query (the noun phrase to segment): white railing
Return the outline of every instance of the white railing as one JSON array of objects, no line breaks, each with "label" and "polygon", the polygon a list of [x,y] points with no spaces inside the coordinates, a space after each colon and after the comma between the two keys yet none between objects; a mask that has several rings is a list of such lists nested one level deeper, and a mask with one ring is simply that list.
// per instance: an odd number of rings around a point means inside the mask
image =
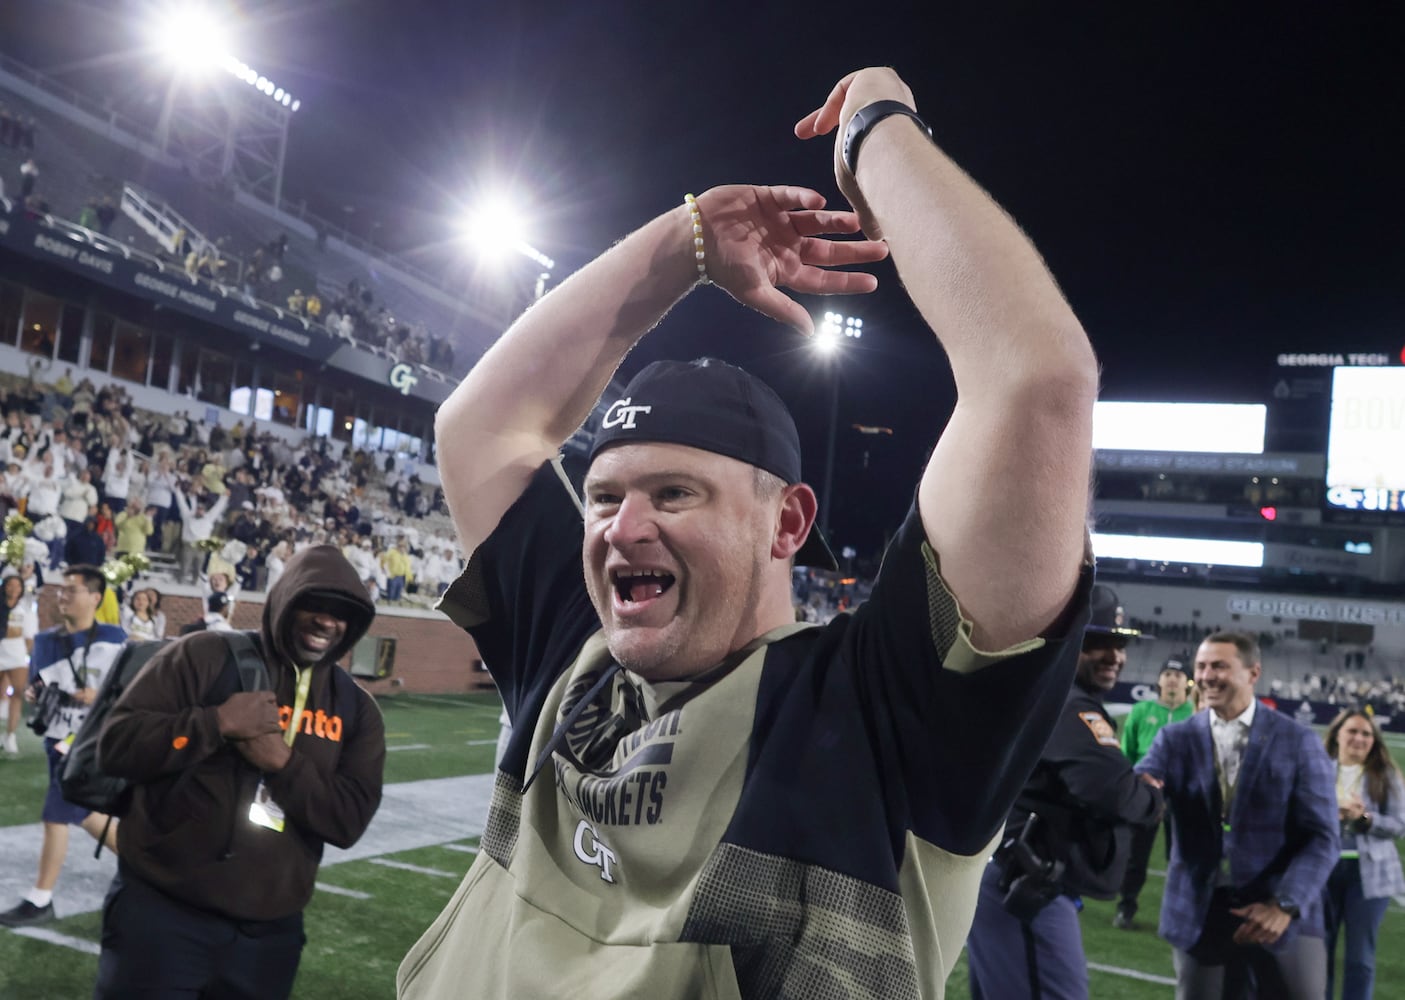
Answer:
[{"label": "white railing", "polygon": [[129,183],[124,183],[122,201],[123,212],[171,253],[182,256],[180,242],[188,239],[199,258],[217,250],[216,245],[162,199]]}]

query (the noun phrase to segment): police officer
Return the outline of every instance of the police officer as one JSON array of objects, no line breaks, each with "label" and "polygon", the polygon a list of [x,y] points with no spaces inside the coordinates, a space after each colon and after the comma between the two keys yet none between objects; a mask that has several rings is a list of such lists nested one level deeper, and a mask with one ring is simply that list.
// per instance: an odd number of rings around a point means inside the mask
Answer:
[{"label": "police officer", "polygon": [[[1123,721],[1121,739],[1123,752],[1134,766],[1145,756],[1160,729],[1174,722],[1184,721],[1194,713],[1195,705],[1188,699],[1192,684],[1185,662],[1175,657],[1165,661],[1158,678],[1158,693],[1156,698],[1138,702]],[[1157,831],[1156,824],[1134,829],[1130,854],[1126,867],[1113,926],[1124,930],[1133,928],[1139,894],[1146,881],[1148,866]],[[1165,820],[1167,860],[1170,855],[1171,825],[1169,815]]]},{"label": "police officer", "polygon": [[977,910],[968,943],[972,1000],[1087,998],[1088,982],[1078,917],[1082,894],[1111,900],[1118,892],[1130,850],[1133,828],[1158,823],[1163,810],[1162,795],[1153,783],[1138,778],[1121,750],[1116,730],[1100,699],[1114,687],[1125,664],[1127,643],[1141,632],[1123,625],[1123,611],[1113,590],[1101,585],[1093,587],[1091,619],[1085,633],[1075,680],[1054,733],[1010,815],[1002,846],[984,873]]}]

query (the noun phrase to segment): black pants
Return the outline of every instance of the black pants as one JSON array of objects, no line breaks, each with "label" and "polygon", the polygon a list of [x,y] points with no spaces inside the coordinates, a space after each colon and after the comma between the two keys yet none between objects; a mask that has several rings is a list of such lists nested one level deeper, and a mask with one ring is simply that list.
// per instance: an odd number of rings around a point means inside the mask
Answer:
[{"label": "black pants", "polygon": [[1149,862],[1158,829],[1164,827],[1166,856],[1169,861],[1171,841],[1171,828],[1169,815],[1162,823],[1132,828],[1131,847],[1119,895],[1118,909],[1133,914],[1137,911],[1139,894],[1146,882]]},{"label": "black pants", "polygon": [[103,905],[102,947],[94,1000],[274,1000],[290,996],[304,941],[302,914],[271,921],[238,921],[189,906],[160,892],[120,864]]}]

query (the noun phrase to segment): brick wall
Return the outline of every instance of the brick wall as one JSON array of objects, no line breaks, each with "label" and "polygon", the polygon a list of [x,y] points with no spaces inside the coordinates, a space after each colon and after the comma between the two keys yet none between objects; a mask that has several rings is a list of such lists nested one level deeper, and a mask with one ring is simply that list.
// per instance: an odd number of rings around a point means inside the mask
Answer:
[{"label": "brick wall", "polygon": [[[369,630],[370,636],[395,638],[396,644],[393,671],[389,679],[365,683],[372,692],[403,691],[428,694],[460,693],[493,688],[491,678],[481,667],[481,660],[471,638],[438,612],[396,607],[381,609]],[[200,596],[164,592],[160,609],[166,614],[168,636],[177,635],[181,627],[197,620],[202,614]],[[263,610],[263,594],[250,594],[239,597],[232,623],[237,629],[256,629],[260,627]],[[57,585],[47,585],[39,594],[40,628],[46,628],[57,623]]]}]

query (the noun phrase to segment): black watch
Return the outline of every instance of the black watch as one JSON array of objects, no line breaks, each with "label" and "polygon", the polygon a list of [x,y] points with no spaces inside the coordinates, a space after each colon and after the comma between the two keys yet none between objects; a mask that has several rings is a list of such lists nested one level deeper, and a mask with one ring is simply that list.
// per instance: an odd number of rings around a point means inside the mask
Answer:
[{"label": "black watch", "polygon": [[859,148],[870,130],[882,120],[893,115],[900,115],[911,119],[923,130],[929,139],[933,138],[932,130],[914,110],[896,100],[880,100],[872,103],[858,110],[851,118],[847,127],[842,148],[842,161],[851,176],[855,176]]},{"label": "black watch", "polygon": [[1276,898],[1275,902],[1279,909],[1286,913],[1293,919],[1299,918],[1300,914],[1300,909],[1296,902],[1290,897],[1282,896]]}]

